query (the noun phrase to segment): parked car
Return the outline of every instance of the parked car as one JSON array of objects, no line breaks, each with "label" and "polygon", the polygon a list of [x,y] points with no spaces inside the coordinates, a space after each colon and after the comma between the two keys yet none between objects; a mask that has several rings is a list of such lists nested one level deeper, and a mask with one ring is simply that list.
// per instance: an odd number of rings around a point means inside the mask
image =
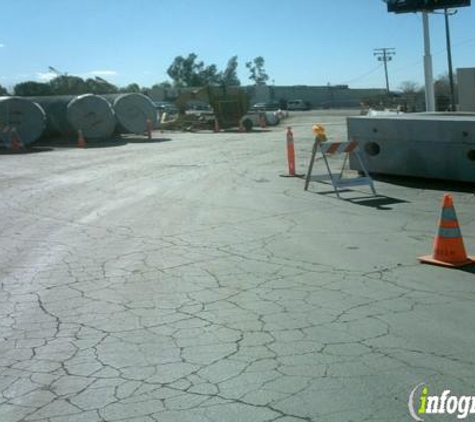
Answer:
[{"label": "parked car", "polygon": [[275,111],[280,109],[280,103],[276,101],[272,101],[268,102],[262,102],[254,104],[254,105],[250,108],[255,111],[259,110],[264,111]]},{"label": "parked car", "polygon": [[287,109],[290,110],[309,110],[310,108],[310,106],[308,102],[301,100],[290,100],[288,101],[287,102]]}]

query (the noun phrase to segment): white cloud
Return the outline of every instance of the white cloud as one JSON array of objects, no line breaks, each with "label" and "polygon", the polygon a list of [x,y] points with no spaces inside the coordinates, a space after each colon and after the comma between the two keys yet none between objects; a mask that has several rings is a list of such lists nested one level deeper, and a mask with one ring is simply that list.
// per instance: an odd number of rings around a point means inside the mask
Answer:
[{"label": "white cloud", "polygon": [[[111,70],[96,70],[90,71],[82,74],[78,74],[70,72],[66,75],[73,76],[78,76],[84,79],[90,78],[96,76],[101,77],[113,77],[118,75],[118,72]],[[56,72],[48,71],[46,72],[37,72],[34,78],[42,82],[48,82],[58,76]]]},{"label": "white cloud", "polygon": [[40,72],[36,73],[36,79],[40,80],[42,82],[47,82],[56,77],[57,75],[56,73],[52,72]]},{"label": "white cloud", "polygon": [[113,70],[96,70],[88,72],[89,75],[98,76],[114,76],[118,75],[118,72]]}]

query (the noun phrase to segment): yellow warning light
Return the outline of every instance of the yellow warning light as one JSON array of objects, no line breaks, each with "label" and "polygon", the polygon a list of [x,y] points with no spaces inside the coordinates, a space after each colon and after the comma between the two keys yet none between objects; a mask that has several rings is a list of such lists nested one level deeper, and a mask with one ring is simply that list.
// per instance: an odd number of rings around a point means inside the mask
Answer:
[{"label": "yellow warning light", "polygon": [[321,138],[325,139],[326,137],[325,131],[325,127],[321,125],[318,124],[314,124],[312,128],[313,133],[319,138]]}]

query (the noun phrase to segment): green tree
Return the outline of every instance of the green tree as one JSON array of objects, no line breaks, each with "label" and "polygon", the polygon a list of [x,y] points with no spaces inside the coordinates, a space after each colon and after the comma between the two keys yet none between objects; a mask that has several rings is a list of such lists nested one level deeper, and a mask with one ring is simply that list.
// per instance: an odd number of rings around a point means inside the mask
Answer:
[{"label": "green tree", "polygon": [[162,88],[170,88],[172,87],[172,83],[168,81],[164,81],[159,83],[154,84],[151,88],[153,89]]},{"label": "green tree", "polygon": [[191,52],[187,57],[179,56],[175,57],[174,61],[167,70],[168,74],[173,81],[174,86],[179,87],[194,87],[219,83],[220,79],[220,75],[218,73],[216,65],[212,64],[213,65],[206,66],[203,61],[197,61],[197,55]]},{"label": "green tree", "polygon": [[14,95],[21,96],[43,96],[52,95],[51,86],[47,83],[42,83],[34,81],[27,81],[16,84],[14,87]]},{"label": "green tree", "polygon": [[77,95],[84,94],[88,92],[88,86],[86,82],[81,78],[76,76],[62,75],[56,77],[49,82],[51,89],[52,95]]},{"label": "green tree", "polygon": [[9,94],[6,88],[4,88],[1,84],[0,87],[0,96],[8,96]]},{"label": "green tree", "polygon": [[240,81],[237,75],[238,60],[238,56],[234,56],[229,59],[226,68],[220,77],[220,82],[225,85],[230,86],[240,86]]},{"label": "green tree", "polygon": [[141,91],[141,90],[140,86],[136,83],[132,83],[122,88],[121,87],[120,91],[126,93],[140,93]]},{"label": "green tree", "polygon": [[151,88],[147,87],[141,87],[140,89],[140,93],[146,96],[150,96],[150,94]]},{"label": "green tree", "polygon": [[94,94],[107,94],[116,93],[119,91],[118,87],[101,78],[88,78],[85,82],[87,86],[87,92]]},{"label": "green tree", "polygon": [[217,70],[217,66],[213,64],[208,66],[204,66],[204,63],[197,76],[196,85],[193,86],[211,85],[220,83],[221,77]]},{"label": "green tree", "polygon": [[246,67],[247,67],[250,73],[249,79],[253,81],[257,85],[265,85],[269,77],[264,68],[265,64],[265,60],[262,56],[258,56],[252,61],[246,63]]}]

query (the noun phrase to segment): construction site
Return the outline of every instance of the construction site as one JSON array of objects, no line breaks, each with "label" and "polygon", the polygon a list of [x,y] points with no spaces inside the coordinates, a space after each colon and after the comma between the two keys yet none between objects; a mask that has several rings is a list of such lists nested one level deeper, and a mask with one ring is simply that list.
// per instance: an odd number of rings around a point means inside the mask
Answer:
[{"label": "construction site", "polygon": [[[386,90],[351,90],[346,86],[297,87],[258,85],[251,88],[221,84],[155,90],[150,96],[135,92],[108,94],[0,96],[0,422],[346,422],[451,421],[475,418],[475,337],[473,329],[475,294],[475,67],[457,69],[458,103],[455,111],[436,111],[426,90],[425,111],[412,113],[396,108],[363,105],[363,95]],[[388,1],[389,12],[404,13],[414,2]],[[285,98],[289,107],[280,108],[278,97]]]},{"label": "construction site", "polygon": [[[319,148],[306,191],[304,177],[280,177],[307,174],[317,134],[311,128],[319,122],[329,144],[348,141],[347,118],[360,120],[359,110],[292,112],[279,126],[254,129],[250,132],[201,130],[196,133],[155,129],[148,136],[124,135],[121,142],[29,148],[27,153],[2,155],[1,310],[2,421],[186,421],[404,420],[408,408],[395,399],[420,382],[435,383],[441,376],[456,392],[473,389],[473,351],[475,344],[470,317],[474,300],[474,266],[470,265],[454,269],[420,263],[418,257],[439,253],[433,249],[444,193],[451,193],[468,254],[475,254],[474,184],[391,176],[374,176],[375,196],[369,186],[334,187],[317,179],[327,171]],[[341,169],[346,153],[329,155],[327,161],[336,175]],[[439,245],[444,260],[446,254],[463,254],[459,243]],[[291,129],[295,161],[293,171],[287,160],[289,125]],[[358,177],[358,171],[343,167],[345,178]],[[382,408],[388,418],[379,417]]]}]

